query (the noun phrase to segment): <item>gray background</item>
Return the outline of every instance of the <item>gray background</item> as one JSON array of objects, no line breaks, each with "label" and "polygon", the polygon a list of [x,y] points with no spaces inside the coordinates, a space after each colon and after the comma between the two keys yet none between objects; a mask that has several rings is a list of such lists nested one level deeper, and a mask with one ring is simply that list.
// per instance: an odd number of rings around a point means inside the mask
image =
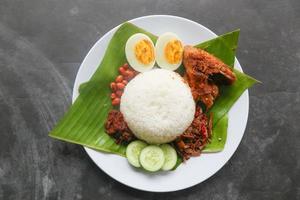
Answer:
[{"label": "gray background", "polygon": [[[251,0],[230,0],[226,1],[208,0],[181,1],[161,0],[157,1],[143,0],[130,1],[68,0],[64,1],[58,0],[0,0],[0,180],[0,199],[39,199],[179,199],[207,199],[211,200],[224,199],[300,199],[299,171],[300,167],[300,133],[299,129],[300,119],[300,0],[277,0],[273,1]],[[186,17],[202,24],[219,34],[227,32],[237,28],[241,28],[241,36],[237,55],[245,71],[263,82],[250,90],[250,110],[248,124],[243,140],[231,160],[216,174],[205,182],[186,190],[172,193],[158,194],[138,191],[127,187],[110,178],[95,165],[80,146],[69,144],[52,139],[46,136],[67,109],[71,102],[72,87],[79,65],[93,44],[108,30],[128,19],[151,14],[168,14]]]}]

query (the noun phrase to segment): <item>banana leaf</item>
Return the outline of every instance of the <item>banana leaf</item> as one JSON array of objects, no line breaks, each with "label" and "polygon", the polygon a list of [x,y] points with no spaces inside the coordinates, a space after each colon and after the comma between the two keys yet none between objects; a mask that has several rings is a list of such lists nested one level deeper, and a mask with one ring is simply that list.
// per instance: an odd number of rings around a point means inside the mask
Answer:
[{"label": "banana leaf", "polygon": [[106,134],[104,124],[109,111],[112,109],[110,98],[110,90],[109,85],[118,74],[118,68],[127,61],[126,60],[124,49],[127,39],[132,35],[139,32],[147,34],[155,43],[156,37],[150,33],[135,26],[129,23],[124,23],[114,34],[108,46],[102,61],[96,71],[88,82],[84,84],[80,87],[80,94],[74,103],[66,113],[62,119],[50,133],[51,137],[70,142],[86,146],[94,149],[117,154],[125,157],[126,146],[116,144],[114,140]]},{"label": "banana leaf", "polygon": [[218,97],[210,111],[208,112],[213,113],[214,118],[213,125],[213,126],[217,124],[220,119],[226,114],[227,114],[231,107],[247,88],[251,87],[254,84],[258,82],[257,80],[235,69],[234,69],[237,79],[232,85],[228,86],[221,86],[220,89],[220,97]]},{"label": "banana leaf", "polygon": [[203,152],[208,153],[218,152],[223,150],[227,139],[227,134],[228,120],[228,116],[226,113],[218,122],[217,124],[213,126],[212,135],[212,137],[210,143],[207,144],[203,150]]},{"label": "banana leaf", "polygon": [[[220,96],[216,100],[212,108],[208,112],[213,114],[213,135],[209,144],[205,148],[202,152],[213,152],[222,151],[225,145],[227,137],[228,118],[227,114],[231,107],[247,88],[249,88],[258,81],[251,77],[235,69],[233,69],[238,79],[232,85],[228,86],[220,86]],[[240,30],[235,30],[235,31],[227,33],[214,39],[208,41],[195,46],[198,48],[200,48],[212,54],[217,57],[232,68],[234,68],[235,54],[237,47],[239,35]]]},{"label": "banana leaf", "polygon": [[[50,133],[49,135],[54,138],[82,145],[98,150],[112,153],[124,156],[126,148],[125,146],[116,144],[112,138],[105,133],[104,125],[108,113],[112,108],[110,97],[109,83],[117,76],[118,71],[118,67],[126,62],[124,50],[127,39],[133,34],[138,32],[147,34],[155,43],[156,37],[150,33],[130,23],[124,23],[114,34],[108,46],[103,59],[98,68],[89,81],[80,87],[80,94],[74,103]],[[238,78],[244,81],[237,81],[235,87],[221,88],[221,96],[216,102],[211,111],[215,116],[213,132],[216,133],[211,142],[204,151],[209,152],[213,152],[222,150],[226,141],[227,127],[227,112],[240,95],[255,82],[252,78],[240,72]],[[212,53],[228,64],[234,61],[235,50],[237,44],[238,32],[236,31],[198,45],[197,47],[202,48]],[[222,137],[222,140],[217,139]]]},{"label": "banana leaf", "polygon": [[239,35],[240,30],[236,30],[231,32],[230,32],[218,37],[208,41],[202,43],[195,46],[195,47],[200,48],[212,54],[221,60],[226,64],[232,67],[234,66],[235,53],[237,46]]},{"label": "banana leaf", "polygon": [[[232,106],[247,88],[249,88],[254,84],[258,82],[257,80],[235,69],[233,69],[236,75],[237,79],[232,85],[228,86],[221,86],[220,91],[220,95],[215,102],[213,106],[209,112],[214,113],[214,125],[229,111]],[[237,30],[228,33],[209,41],[196,45],[196,47],[200,48],[212,54],[217,57],[221,60],[228,65],[233,68],[234,64],[235,54],[237,46],[239,35],[239,30]]]}]

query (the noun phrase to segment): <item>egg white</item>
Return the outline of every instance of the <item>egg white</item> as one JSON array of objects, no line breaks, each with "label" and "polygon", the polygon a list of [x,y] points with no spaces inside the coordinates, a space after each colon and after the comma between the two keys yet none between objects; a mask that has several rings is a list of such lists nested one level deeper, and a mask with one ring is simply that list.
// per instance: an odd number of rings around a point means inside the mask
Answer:
[{"label": "egg white", "polygon": [[[126,41],[125,51],[126,57],[129,64],[133,69],[139,72],[143,72],[148,71],[152,69],[155,63],[155,52],[154,45],[151,39],[146,35],[141,33],[138,33],[133,35]],[[144,64],[142,63],[138,60],[137,59],[135,55],[135,47],[138,42],[142,40],[147,40],[151,43],[152,49],[153,47],[154,57],[153,62],[152,62],[148,64]]]},{"label": "egg white", "polygon": [[164,69],[173,70],[173,71],[177,69],[181,64],[182,62],[182,58],[180,62],[175,64],[169,63],[165,56],[165,51],[164,53],[165,48],[168,43],[169,42],[173,40],[179,40],[182,44],[182,42],[178,36],[175,33],[167,32],[163,34],[158,37],[155,47],[156,61],[159,66],[160,67]]}]

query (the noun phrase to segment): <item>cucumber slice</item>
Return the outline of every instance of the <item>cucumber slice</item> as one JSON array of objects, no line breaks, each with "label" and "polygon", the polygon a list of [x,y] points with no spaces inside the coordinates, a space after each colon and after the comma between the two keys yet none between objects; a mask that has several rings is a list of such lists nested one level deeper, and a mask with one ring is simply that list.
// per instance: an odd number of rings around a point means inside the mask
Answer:
[{"label": "cucumber slice", "polygon": [[139,161],[139,157],[141,152],[147,145],[145,142],[138,140],[131,142],[127,147],[126,152],[126,156],[129,163],[135,167],[139,167],[141,166]]},{"label": "cucumber slice", "polygon": [[152,172],[158,171],[163,165],[165,160],[164,155],[164,154],[161,148],[155,145],[150,145],[146,147],[141,151],[141,153],[139,159],[141,166],[146,170]]},{"label": "cucumber slice", "polygon": [[176,164],[177,160],[177,155],[176,151],[171,145],[167,144],[164,144],[159,147],[163,150],[165,159],[164,165],[162,166],[162,170],[166,171],[169,170],[173,169]]}]

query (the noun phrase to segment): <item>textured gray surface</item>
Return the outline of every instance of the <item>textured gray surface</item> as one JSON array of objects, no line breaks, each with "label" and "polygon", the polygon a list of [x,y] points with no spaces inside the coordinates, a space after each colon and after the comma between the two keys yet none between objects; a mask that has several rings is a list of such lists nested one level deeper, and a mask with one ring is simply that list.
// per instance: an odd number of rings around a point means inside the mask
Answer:
[{"label": "textured gray surface", "polygon": [[[0,0],[0,165],[0,199],[39,199],[163,199],[208,199],[212,200],[227,199],[300,199],[300,76],[300,0],[273,1],[251,0],[242,1],[238,0],[219,1],[215,0],[174,1],[168,0],[153,1],[145,0],[126,1],[68,0],[63,2],[59,0]],[[185,17],[201,23],[219,34],[239,28],[241,32],[238,57],[245,71],[263,82],[250,90],[250,111],[248,124],[242,143],[230,161],[215,175],[205,182],[186,190],[167,194],[146,193],[129,188],[113,180],[96,167],[81,147],[51,139],[47,135],[69,106],[71,102],[72,85],[80,63],[92,45],[107,31],[125,20],[149,14],[171,14]]]}]

